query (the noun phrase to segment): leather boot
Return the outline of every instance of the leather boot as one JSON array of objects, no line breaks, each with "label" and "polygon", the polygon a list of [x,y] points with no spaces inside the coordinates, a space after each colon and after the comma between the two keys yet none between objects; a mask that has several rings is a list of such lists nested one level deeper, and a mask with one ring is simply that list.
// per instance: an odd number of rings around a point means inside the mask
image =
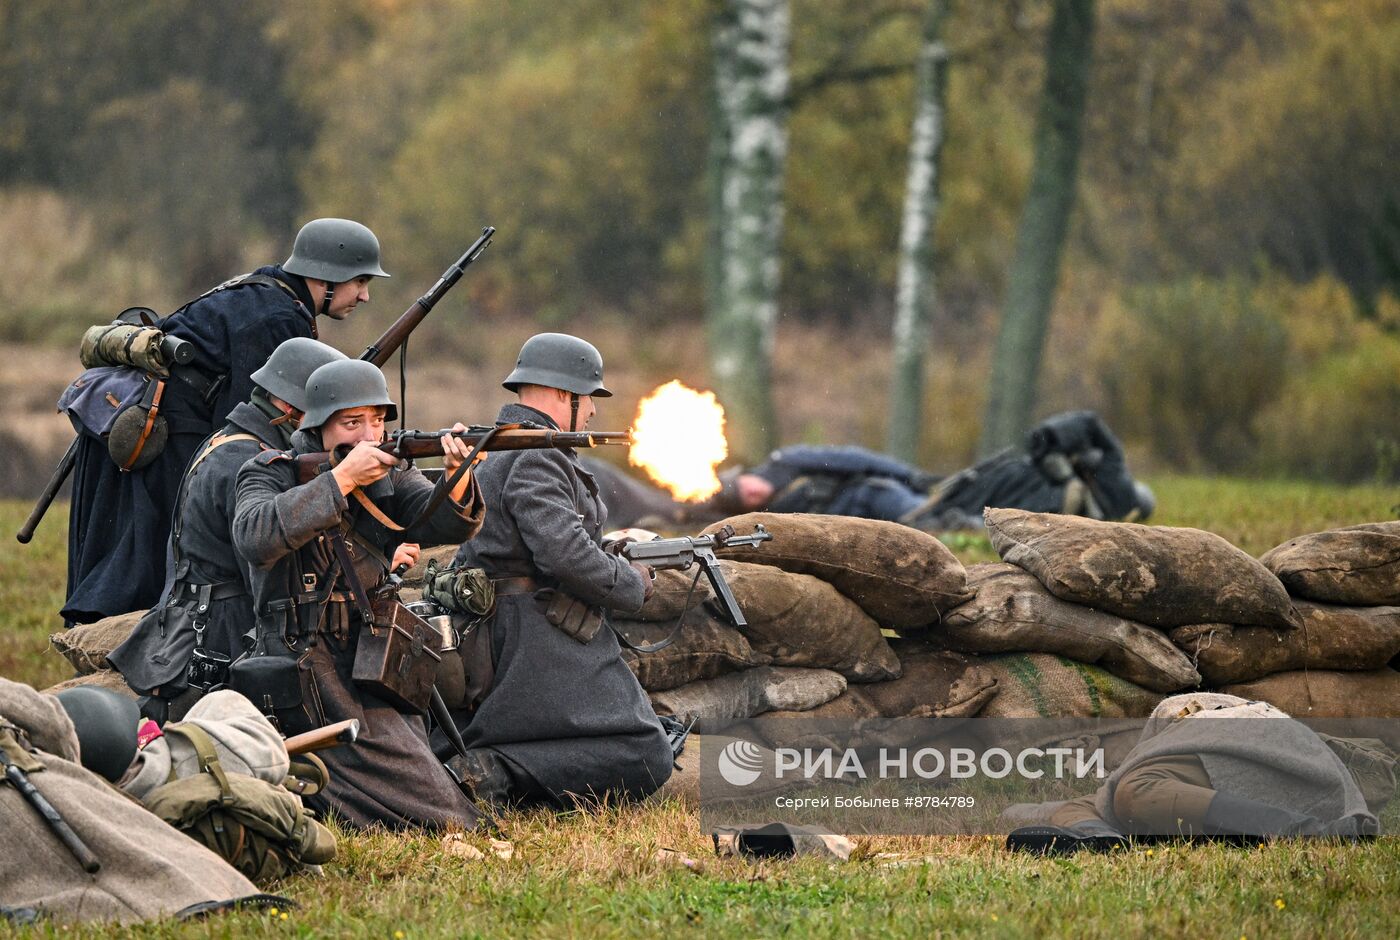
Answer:
[{"label": "leather boot", "polygon": [[1098,852],[1107,852],[1119,847],[1127,848],[1129,841],[1124,835],[1104,822],[1096,820],[1087,820],[1068,827],[1042,825],[1022,827],[1012,831],[1007,837],[1007,849],[1011,851],[1023,851],[1039,855],[1067,855],[1082,850]]},{"label": "leather boot", "polygon": [[468,749],[464,755],[457,755],[447,761],[446,765],[456,778],[463,791],[472,799],[498,808],[507,806],[514,798],[514,779],[504,760],[495,752],[486,748]]},{"label": "leather boot", "polygon": [[1217,792],[1208,806],[1202,821],[1206,832],[1213,835],[1239,835],[1259,837],[1282,836],[1304,836],[1355,840],[1368,834],[1365,817],[1347,816],[1330,822],[1224,792]]}]

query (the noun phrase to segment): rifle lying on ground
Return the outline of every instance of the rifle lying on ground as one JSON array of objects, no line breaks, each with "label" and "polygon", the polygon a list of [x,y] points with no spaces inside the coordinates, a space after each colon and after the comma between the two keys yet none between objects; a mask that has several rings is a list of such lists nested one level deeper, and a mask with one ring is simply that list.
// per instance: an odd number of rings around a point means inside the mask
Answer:
[{"label": "rifle lying on ground", "polygon": [[[392,324],[388,330],[366,348],[359,358],[382,368],[442,298],[462,277],[467,267],[480,257],[497,231],[488,225],[462,256],[442,274],[436,283]],[[29,516],[15,537],[23,544],[30,543],[35,531],[74,467],[81,434],[78,435],[64,454]],[[189,344],[169,336],[173,341],[167,354],[177,365],[192,358],[193,349]],[[224,416],[215,416],[221,423]]]},{"label": "rifle lying on ground", "polygon": [[747,626],[747,622],[737,601],[724,578],[714,551],[728,547],[747,546],[756,547],[774,537],[759,523],[751,535],[736,535],[732,526],[725,525],[712,536],[665,538],[627,542],[620,550],[624,558],[662,570],[669,569],[686,570],[698,562],[715,592],[717,605],[734,626],[742,628]]},{"label": "rifle lying on ground", "polygon": [[[390,432],[387,440],[378,446],[380,450],[401,460],[443,456],[442,435],[451,434],[474,448],[478,446],[485,452],[529,449],[572,448],[588,448],[605,445],[629,446],[632,442],[631,432],[565,432],[530,423],[496,426],[473,426],[464,431],[453,432],[449,430],[429,431],[406,430]],[[297,478],[299,483],[309,482],[343,458],[350,448],[342,445],[334,454],[323,452],[303,454],[296,457]]]}]

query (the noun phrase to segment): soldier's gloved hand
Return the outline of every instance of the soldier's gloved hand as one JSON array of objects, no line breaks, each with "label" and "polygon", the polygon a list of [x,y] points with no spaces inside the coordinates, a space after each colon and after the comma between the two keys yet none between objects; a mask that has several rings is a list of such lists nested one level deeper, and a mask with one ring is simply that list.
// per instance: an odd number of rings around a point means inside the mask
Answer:
[{"label": "soldier's gloved hand", "polygon": [[377,444],[362,440],[353,447],[345,457],[331,471],[337,482],[342,493],[347,495],[357,487],[367,486],[384,478],[397,462],[396,458],[378,449]]},{"label": "soldier's gloved hand", "polygon": [[637,571],[642,577],[644,584],[644,600],[650,599],[654,591],[655,570],[652,567],[640,562],[633,561],[629,563],[633,569]]}]

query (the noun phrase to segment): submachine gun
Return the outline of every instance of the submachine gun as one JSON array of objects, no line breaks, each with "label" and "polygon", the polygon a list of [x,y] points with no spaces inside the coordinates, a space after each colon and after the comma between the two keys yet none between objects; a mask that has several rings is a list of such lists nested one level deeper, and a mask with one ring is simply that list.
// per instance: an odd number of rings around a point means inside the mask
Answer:
[{"label": "submachine gun", "polygon": [[712,535],[706,536],[667,538],[656,538],[649,541],[634,541],[625,543],[620,550],[623,557],[659,570],[688,570],[692,565],[699,564],[715,593],[717,605],[728,620],[737,628],[746,628],[747,622],[739,605],[724,577],[715,553],[719,549],[747,546],[755,548],[774,537],[759,523],[751,534],[738,535],[732,526],[724,525]]}]

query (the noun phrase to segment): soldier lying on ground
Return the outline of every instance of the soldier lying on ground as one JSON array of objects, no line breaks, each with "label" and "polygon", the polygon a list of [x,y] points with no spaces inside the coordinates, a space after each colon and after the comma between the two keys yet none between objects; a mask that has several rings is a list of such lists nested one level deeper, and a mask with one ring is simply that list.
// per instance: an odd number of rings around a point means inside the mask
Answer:
[{"label": "soldier lying on ground", "polygon": [[[495,803],[518,802],[570,806],[576,798],[641,797],[657,789],[671,775],[672,751],[648,699],[621,657],[618,639],[605,624],[606,610],[636,611],[651,590],[651,572],[599,547],[606,514],[592,475],[581,467],[574,450],[527,450],[496,453],[477,476],[488,511],[480,534],[459,552],[458,563],[483,568],[495,583],[495,614],[475,632],[485,641],[465,665],[470,684],[485,687],[474,713],[468,701],[453,711],[467,748],[465,756],[450,756],[449,763],[479,798]],[[533,421],[550,427],[583,430],[595,412],[594,398],[612,395],[603,385],[601,356],[593,346],[570,335],[542,334],[528,339],[504,387],[518,394],[519,403],[502,407],[497,422]],[[443,736],[434,733],[435,751],[443,758],[455,754]]]},{"label": "soldier lying on ground", "polygon": [[752,511],[822,513],[901,522],[926,530],[981,528],[983,507],[1012,508],[1082,515],[1103,519],[1147,518],[1153,507],[1151,492],[1128,474],[1121,445],[1095,413],[1082,411],[1059,414],[1043,421],[1028,433],[1026,453],[1007,451],[943,480],[888,456],[855,447],[798,445],[777,450],[767,462],[752,469],[733,468],[720,475],[725,487],[716,497],[687,513],[692,517],[709,514],[716,517]]},{"label": "soldier lying on ground", "polygon": [[[245,650],[244,639],[254,626],[249,570],[238,562],[230,529],[235,508],[235,483],[240,467],[263,450],[286,451],[306,408],[305,385],[311,374],[322,365],[347,358],[335,349],[309,338],[295,337],[280,344],[266,363],[251,375],[254,386],[249,398],[232,409],[223,428],[205,440],[184,477],[173,520],[164,600],[108,658],[132,688],[148,697],[142,702],[143,712],[157,721],[178,720],[203,692],[226,681],[226,665]],[[178,698],[174,714],[168,707]],[[192,660],[199,668],[191,675]]]},{"label": "soldier lying on ground", "polygon": [[[233,531],[235,549],[253,569],[252,594],[258,621],[258,644],[243,664],[259,657],[289,663],[290,670],[279,670],[292,688],[247,691],[240,687],[239,663],[233,664],[231,685],[260,704],[273,698],[280,728],[287,735],[353,717],[361,722],[357,746],[326,755],[332,785],[309,803],[361,828],[378,822],[393,828],[408,826],[476,825],[479,814],[429,749],[423,720],[360,688],[352,679],[358,645],[366,631],[361,600],[384,582],[390,570],[390,548],[401,539],[432,545],[462,542],[480,529],[484,507],[473,474],[466,468],[434,509],[435,488],[418,469],[400,467],[378,447],[386,422],[398,414],[381,372],[370,363],[351,359],[319,367],[307,383],[307,411],[289,453],[264,452],[246,464],[239,473]],[[343,444],[355,445],[332,469],[303,484],[298,484],[294,454],[330,451]],[[445,478],[456,476],[469,452],[460,439],[443,436]],[[406,532],[394,531],[385,522],[406,526]]]},{"label": "soldier lying on ground", "polygon": [[1008,848],[1038,852],[1069,853],[1085,847],[1102,851],[1126,842],[1126,835],[1169,836],[1310,836],[1354,839],[1379,833],[1379,825],[1350,769],[1321,736],[1270,705],[1216,693],[1194,693],[1167,698],[1156,707],[1135,747],[1095,793],[1055,806],[1048,825],[1018,828],[1008,836]]},{"label": "soldier lying on ground", "polygon": [[170,433],[162,452],[149,465],[125,473],[115,464],[103,439],[81,432],[74,470],[69,532],[67,597],[61,614],[68,623],[83,623],[156,605],[166,586],[163,565],[172,516],[184,471],[209,433],[219,429],[234,406],[249,399],[253,384],[252,374],[286,338],[316,336],[315,316],[345,319],[357,305],[368,301],[370,279],[389,276],[379,265],[379,242],[368,228],[346,219],[317,219],[301,228],[287,262],[257,268],[250,278],[220,286],[170,316],[163,325],[166,334],[192,343],[195,349],[194,361],[174,368],[159,405]]}]

